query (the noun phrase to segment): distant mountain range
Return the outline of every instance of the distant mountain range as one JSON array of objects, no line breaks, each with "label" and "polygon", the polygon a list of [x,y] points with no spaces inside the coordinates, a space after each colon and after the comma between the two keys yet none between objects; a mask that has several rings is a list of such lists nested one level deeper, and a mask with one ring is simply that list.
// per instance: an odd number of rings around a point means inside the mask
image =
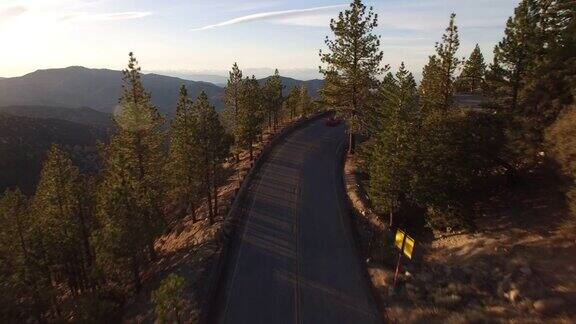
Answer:
[{"label": "distant mountain range", "polygon": [[166,75],[183,79],[192,81],[203,82],[207,82],[212,83],[218,86],[223,87],[226,85],[228,78],[227,76],[214,74],[198,73],[187,72],[177,71],[155,71],[149,73],[154,73],[162,75]]},{"label": "distant mountain range", "polygon": [[[100,112],[111,113],[116,109],[121,92],[122,80],[122,75],[120,71],[101,69],[89,69],[78,66],[59,69],[40,70],[20,77],[0,79],[0,106],[22,106],[26,105],[43,106],[51,106],[72,108],[81,107],[89,107]],[[182,79],[153,74],[147,74],[142,77],[143,84],[152,94],[152,100],[162,113],[169,114],[173,111],[180,86],[185,85],[188,89],[191,96],[195,97],[204,89],[214,105],[219,108],[222,106],[221,99],[222,88],[210,83],[189,81]]]},{"label": "distant mountain range", "polygon": [[[122,77],[121,71],[102,69],[90,69],[77,66],[67,68],[39,70],[20,77],[0,78],[0,107],[7,106],[44,106],[69,108],[88,107],[99,112],[114,113],[121,93]],[[199,95],[202,90],[206,92],[212,104],[219,110],[223,109],[223,102],[224,88],[209,82],[187,80],[180,78],[154,74],[144,74],[142,80],[145,87],[152,95],[152,102],[163,113],[169,116],[173,115],[180,85],[185,85],[188,89],[190,96],[194,98]],[[305,85],[310,95],[315,96],[323,82],[322,80],[299,81],[291,78],[283,77],[282,81],[286,88],[286,94],[293,86]],[[14,115],[14,110],[10,113]]]},{"label": "distant mountain range", "polygon": [[[305,86],[310,96],[315,97],[318,95],[318,92],[324,83],[323,80],[316,79],[305,81],[303,81],[287,77],[281,77],[281,82],[284,87],[284,95],[287,95],[292,88],[296,87]],[[267,78],[259,79],[259,82],[262,86],[270,77],[265,77]]]}]

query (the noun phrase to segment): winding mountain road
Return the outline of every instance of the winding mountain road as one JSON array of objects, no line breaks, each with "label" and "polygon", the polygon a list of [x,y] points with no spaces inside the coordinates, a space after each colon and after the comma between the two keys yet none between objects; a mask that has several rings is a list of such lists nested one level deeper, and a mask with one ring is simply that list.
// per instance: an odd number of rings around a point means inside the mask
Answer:
[{"label": "winding mountain road", "polygon": [[249,190],[245,208],[245,225],[239,231],[239,237],[232,250],[222,290],[218,295],[216,322],[241,324],[304,323],[316,324],[329,323],[379,323],[380,319],[358,256],[355,248],[347,213],[345,209],[340,157],[345,141],[345,126],[327,127],[324,120],[320,119],[299,128],[278,144],[261,167]]}]

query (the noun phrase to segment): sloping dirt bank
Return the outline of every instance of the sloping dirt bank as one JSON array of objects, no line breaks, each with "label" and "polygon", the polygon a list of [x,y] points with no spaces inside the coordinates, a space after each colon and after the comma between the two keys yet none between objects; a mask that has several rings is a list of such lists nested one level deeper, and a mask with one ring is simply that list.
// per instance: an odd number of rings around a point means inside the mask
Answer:
[{"label": "sloping dirt bank", "polygon": [[564,197],[564,182],[544,168],[525,174],[525,184],[511,190],[490,192],[477,197],[474,210],[477,232],[444,233],[435,232],[433,239],[424,243],[418,242],[420,257],[416,264],[408,264],[402,269],[396,293],[391,289],[397,254],[391,245],[391,234],[387,231],[385,218],[371,212],[369,201],[364,193],[353,158],[346,160],[345,174],[348,194],[356,212],[355,220],[371,280],[384,310],[390,322],[405,323],[471,323],[572,323],[576,321],[576,229],[565,222],[570,216]]}]

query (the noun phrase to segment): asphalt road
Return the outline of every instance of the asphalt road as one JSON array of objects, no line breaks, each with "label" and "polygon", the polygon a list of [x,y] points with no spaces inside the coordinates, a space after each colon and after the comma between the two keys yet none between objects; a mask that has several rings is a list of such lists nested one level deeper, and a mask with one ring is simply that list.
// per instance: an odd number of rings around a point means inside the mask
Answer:
[{"label": "asphalt road", "polygon": [[345,210],[339,150],[343,149],[345,134],[344,126],[327,127],[322,119],[297,130],[276,146],[253,182],[248,194],[244,227],[240,231],[238,240],[230,259],[223,290],[218,299],[217,323],[248,323],[252,324],[291,323],[308,323],[313,324],[332,323],[379,323],[380,319],[355,248],[348,218]]}]

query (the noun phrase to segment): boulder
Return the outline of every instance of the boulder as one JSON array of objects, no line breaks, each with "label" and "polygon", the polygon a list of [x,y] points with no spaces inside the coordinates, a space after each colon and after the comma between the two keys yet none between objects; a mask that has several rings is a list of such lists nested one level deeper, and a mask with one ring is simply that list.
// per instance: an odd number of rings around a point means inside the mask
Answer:
[{"label": "boulder", "polygon": [[412,284],[408,283],[406,283],[405,286],[406,290],[412,290],[410,291],[418,290],[418,288]]},{"label": "boulder", "polygon": [[506,292],[510,291],[512,286],[511,275],[506,275],[502,280],[498,282],[496,289],[496,295],[499,297],[506,297]]},{"label": "boulder", "polygon": [[424,283],[431,281],[433,279],[433,275],[431,273],[427,272],[420,272],[415,276],[417,280],[418,280]]},{"label": "boulder", "polygon": [[452,294],[446,295],[438,294],[434,296],[434,301],[437,306],[443,306],[441,307],[451,308],[455,307],[461,303],[462,299],[460,295],[456,294]]},{"label": "boulder", "polygon": [[510,302],[513,303],[517,303],[520,299],[520,292],[516,289],[511,289],[507,294],[507,296]]},{"label": "boulder", "polygon": [[455,268],[452,273],[452,278],[457,281],[463,283],[467,283],[469,279],[468,275],[462,269],[456,268]]},{"label": "boulder", "polygon": [[534,302],[533,305],[534,309],[539,313],[548,315],[558,313],[566,304],[565,300],[561,298],[557,297],[550,297],[548,298],[540,299]]},{"label": "boulder", "polygon": [[508,312],[506,308],[507,307],[496,305],[494,306],[489,306],[485,307],[486,311],[491,314],[497,317],[504,317],[506,316]]},{"label": "boulder", "polygon": [[519,270],[523,275],[527,276],[531,276],[532,274],[532,269],[527,265],[520,267]]},{"label": "boulder", "polygon": [[523,311],[531,311],[533,307],[533,301],[532,301],[528,299],[524,299],[517,304],[518,309],[522,310]]}]

